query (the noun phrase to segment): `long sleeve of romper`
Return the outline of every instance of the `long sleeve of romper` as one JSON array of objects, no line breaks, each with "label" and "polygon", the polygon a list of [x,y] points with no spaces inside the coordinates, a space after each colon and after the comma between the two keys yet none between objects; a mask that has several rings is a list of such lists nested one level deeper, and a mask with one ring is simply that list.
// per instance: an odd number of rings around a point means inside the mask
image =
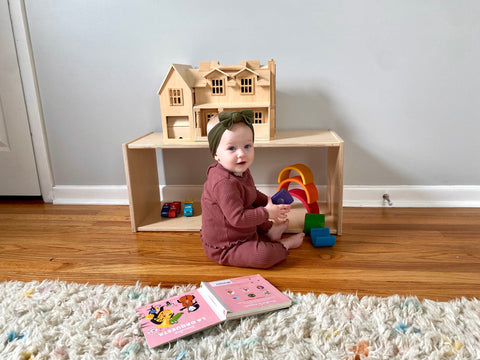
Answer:
[{"label": "long sleeve of romper", "polygon": [[250,196],[245,196],[245,188],[239,183],[228,179],[220,180],[214,187],[215,194],[223,194],[217,197],[218,204],[221,210],[229,224],[235,227],[242,228],[250,228],[261,224],[268,220],[268,213],[264,207],[256,204],[268,204],[265,200],[266,196],[257,190],[255,189],[256,197],[254,201],[249,203]]},{"label": "long sleeve of romper", "polygon": [[236,176],[224,169],[221,165],[217,163],[209,167],[202,197],[202,225],[201,234],[202,242],[218,248],[226,248],[240,241],[245,241],[258,238],[257,226],[268,222],[268,211],[263,207],[256,204],[267,203],[267,197],[256,189],[253,179],[248,169],[241,178]]},{"label": "long sleeve of romper", "polygon": [[265,207],[268,203],[268,196],[261,192],[257,189],[256,191],[257,195],[257,197],[253,204],[254,207]]}]

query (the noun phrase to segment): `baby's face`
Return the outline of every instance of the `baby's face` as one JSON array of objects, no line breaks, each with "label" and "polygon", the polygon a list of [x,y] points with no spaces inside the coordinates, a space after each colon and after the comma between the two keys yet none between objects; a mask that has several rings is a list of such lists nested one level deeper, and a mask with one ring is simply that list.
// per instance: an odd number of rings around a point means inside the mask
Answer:
[{"label": "baby's face", "polygon": [[214,158],[226,169],[239,176],[248,169],[254,160],[254,155],[253,134],[250,128],[245,123],[235,123],[230,130],[226,130],[223,134],[219,144]]}]

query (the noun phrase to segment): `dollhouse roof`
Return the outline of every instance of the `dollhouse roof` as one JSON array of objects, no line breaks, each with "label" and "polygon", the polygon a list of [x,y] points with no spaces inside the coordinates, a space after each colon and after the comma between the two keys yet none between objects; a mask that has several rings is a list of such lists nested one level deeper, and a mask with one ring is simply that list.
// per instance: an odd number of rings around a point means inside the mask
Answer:
[{"label": "dollhouse roof", "polygon": [[240,71],[237,72],[232,75],[234,77],[236,77],[242,73],[246,71],[247,71],[258,77],[261,77],[259,76],[261,75],[256,72],[252,70],[247,67],[243,67]]},{"label": "dollhouse roof", "polygon": [[174,71],[178,73],[185,83],[189,88],[193,88],[192,83],[191,77],[187,74],[194,68],[190,65],[178,64],[172,64],[164,79],[164,80],[159,90],[158,89],[158,94],[160,94],[161,93],[169,78],[172,72]]},{"label": "dollhouse roof", "polygon": [[[177,72],[188,88],[193,91],[194,88],[202,88],[207,86],[207,80],[213,73],[221,74],[227,78],[227,86],[235,86],[235,78],[244,72],[249,72],[257,77],[257,85],[262,86],[270,86],[270,71],[268,66],[260,66],[259,61],[243,61],[238,65],[221,65],[217,62],[211,62],[204,64],[201,63],[201,68],[194,69],[191,65],[177,64],[172,64],[158,92],[159,95],[163,90],[170,76],[173,71]],[[209,66],[210,70],[206,72],[205,66]]]},{"label": "dollhouse roof", "polygon": [[223,71],[217,68],[215,68],[208,72],[203,75],[203,78],[208,78],[209,76],[210,75],[216,72],[218,72],[223,75],[227,77],[227,78],[231,76],[229,75]]},{"label": "dollhouse roof", "polygon": [[257,85],[260,86],[269,86],[270,84],[270,80],[267,78],[259,78],[257,81]]}]

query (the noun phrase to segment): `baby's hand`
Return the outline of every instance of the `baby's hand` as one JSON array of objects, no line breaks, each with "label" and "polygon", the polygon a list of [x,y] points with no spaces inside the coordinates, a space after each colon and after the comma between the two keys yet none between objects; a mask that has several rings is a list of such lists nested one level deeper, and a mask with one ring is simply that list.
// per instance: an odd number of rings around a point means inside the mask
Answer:
[{"label": "baby's hand", "polygon": [[287,215],[290,210],[290,205],[288,204],[281,204],[277,205],[273,203],[270,197],[268,197],[268,202],[266,206],[265,207],[268,212],[270,220],[271,219],[281,222],[287,220],[288,216]]}]

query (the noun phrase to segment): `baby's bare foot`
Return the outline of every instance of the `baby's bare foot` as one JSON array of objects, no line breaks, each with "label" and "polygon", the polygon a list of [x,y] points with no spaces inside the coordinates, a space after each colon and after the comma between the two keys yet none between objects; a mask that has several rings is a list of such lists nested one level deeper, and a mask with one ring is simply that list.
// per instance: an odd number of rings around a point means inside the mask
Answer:
[{"label": "baby's bare foot", "polygon": [[273,225],[267,233],[267,237],[271,240],[274,241],[278,241],[280,240],[283,233],[287,230],[289,221],[288,222],[288,218],[286,221],[279,223],[274,223]]},{"label": "baby's bare foot", "polygon": [[305,235],[302,231],[302,233],[298,233],[296,234],[280,240],[281,243],[285,246],[287,250],[297,248],[301,246]]}]

